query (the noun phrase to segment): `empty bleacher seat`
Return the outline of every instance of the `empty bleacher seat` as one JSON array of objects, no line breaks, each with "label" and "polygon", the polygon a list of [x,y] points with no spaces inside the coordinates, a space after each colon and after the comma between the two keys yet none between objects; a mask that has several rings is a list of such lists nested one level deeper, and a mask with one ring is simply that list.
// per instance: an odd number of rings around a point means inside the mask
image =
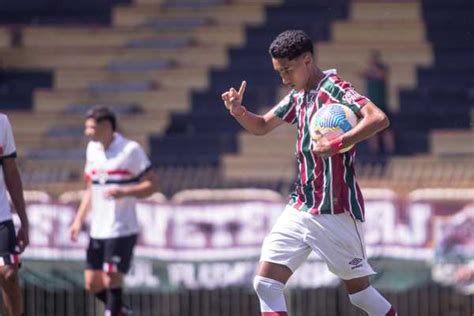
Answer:
[{"label": "empty bleacher seat", "polygon": [[142,39],[135,39],[129,40],[126,44],[127,47],[138,48],[152,48],[169,49],[184,48],[192,45],[193,41],[188,38],[146,38]]},{"label": "empty bleacher seat", "polygon": [[88,90],[93,93],[110,92],[116,93],[125,92],[142,92],[151,90],[156,89],[157,85],[156,83],[150,80],[142,80],[140,81],[113,82],[91,82],[89,85]]},{"label": "empty bleacher seat", "polygon": [[202,203],[217,202],[215,203],[234,201],[262,201],[281,202],[283,199],[282,195],[274,191],[266,189],[257,189],[250,188],[246,189],[208,189],[186,190],[178,192],[172,196],[172,202],[183,204],[200,202]]},{"label": "empty bleacher seat", "polygon": [[[117,114],[133,114],[142,113],[143,111],[139,104],[131,103],[100,103],[101,105],[106,106],[113,110]],[[65,106],[64,111],[65,114],[79,114],[84,115],[88,110],[97,105],[97,103],[89,103],[91,104],[83,103],[72,103]]]},{"label": "empty bleacher seat", "polygon": [[201,18],[150,18],[146,20],[143,24],[143,26],[149,27],[153,28],[157,30],[182,29],[187,29],[199,27],[208,25],[212,24],[212,20],[205,18]]},{"label": "empty bleacher seat", "polygon": [[169,60],[157,59],[155,60],[136,60],[114,61],[110,62],[107,66],[107,70],[111,71],[139,72],[144,71],[167,69],[171,67],[175,64]]}]

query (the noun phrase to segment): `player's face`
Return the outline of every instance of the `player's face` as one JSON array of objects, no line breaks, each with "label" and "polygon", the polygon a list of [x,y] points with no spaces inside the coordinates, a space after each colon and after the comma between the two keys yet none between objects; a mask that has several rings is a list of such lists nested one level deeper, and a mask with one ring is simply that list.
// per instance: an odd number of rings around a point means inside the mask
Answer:
[{"label": "player's face", "polygon": [[90,119],[86,119],[84,132],[85,136],[94,141],[100,141],[105,138],[105,136],[107,132],[107,126],[106,122],[102,122],[100,123],[96,122],[93,118],[88,118]]},{"label": "player's face", "polygon": [[283,84],[293,89],[300,90],[304,89],[307,85],[310,76],[309,57],[305,54],[291,60],[284,58],[272,58],[273,67],[279,74],[282,80]]}]

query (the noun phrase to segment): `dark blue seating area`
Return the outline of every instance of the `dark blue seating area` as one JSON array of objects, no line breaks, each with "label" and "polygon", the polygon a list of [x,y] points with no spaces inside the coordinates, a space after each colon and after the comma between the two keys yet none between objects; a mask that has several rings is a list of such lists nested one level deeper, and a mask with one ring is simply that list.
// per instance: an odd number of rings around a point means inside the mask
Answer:
[{"label": "dark blue seating area", "polygon": [[329,29],[331,21],[337,18],[344,18],[347,14],[348,0],[297,0],[288,0],[282,6],[266,8],[267,20],[263,26],[256,26],[248,27],[246,31],[246,44],[241,48],[230,49],[230,66],[224,70],[211,70],[210,75],[210,88],[203,92],[194,92],[192,96],[192,113],[173,115],[167,134],[151,137],[152,158],[159,165],[166,166],[166,164],[176,165],[180,163],[187,165],[218,165],[220,154],[227,152],[237,152],[236,134],[242,129],[225,109],[220,96],[226,90],[233,86],[238,88],[242,80],[248,80],[244,103],[251,111],[257,111],[258,107],[271,105],[276,102],[276,90],[279,86],[280,78],[273,70],[270,58],[268,54],[268,47],[276,35],[285,30],[299,28],[304,29],[316,41],[329,39]]},{"label": "dark blue seating area", "polygon": [[418,87],[414,90],[401,92],[400,99],[401,110],[394,122],[394,127],[396,132],[399,154],[410,154],[428,151],[428,139],[430,130],[456,128],[456,129],[469,128],[470,124],[470,112],[474,107],[474,12],[474,2],[470,0],[457,0],[447,2],[443,0],[424,0],[423,5],[423,12],[428,39],[433,45],[435,61],[431,67],[418,69]]},{"label": "dark blue seating area", "polygon": [[111,9],[114,5],[124,3],[130,3],[130,0],[83,0],[79,1],[73,0],[30,0],[26,1],[4,0],[0,0],[0,21],[3,23],[23,23],[46,24],[77,24],[84,23],[107,24],[111,22]]},{"label": "dark blue seating area", "polygon": [[9,110],[13,109],[18,110],[28,110],[32,108],[33,104],[32,105],[33,90],[38,87],[52,87],[52,72],[42,71],[7,70],[0,70],[0,110]]}]

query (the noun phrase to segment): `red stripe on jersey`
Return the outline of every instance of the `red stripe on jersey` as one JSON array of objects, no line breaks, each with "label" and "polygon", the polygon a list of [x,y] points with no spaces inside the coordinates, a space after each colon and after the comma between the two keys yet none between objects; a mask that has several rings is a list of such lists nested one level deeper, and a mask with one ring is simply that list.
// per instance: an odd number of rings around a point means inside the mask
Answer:
[{"label": "red stripe on jersey", "polygon": [[311,214],[319,214],[320,212],[319,208],[318,208],[321,203],[323,197],[324,179],[324,162],[319,158],[315,158],[314,179],[312,184],[313,190],[313,205],[310,211]]},{"label": "red stripe on jersey", "polygon": [[[342,200],[341,202],[342,208],[352,213],[348,185],[349,185],[346,181],[346,173],[347,171],[345,167],[344,168],[345,159],[348,159],[349,154],[345,153],[341,155],[341,159],[343,164],[343,168],[342,177],[343,185],[341,185],[341,192],[340,196]],[[351,151],[353,150],[355,149],[351,149]]]},{"label": "red stripe on jersey", "polygon": [[[107,173],[109,175],[131,175],[131,172],[129,170],[123,169],[118,169],[114,170],[108,170]],[[99,172],[96,170],[92,170],[91,173],[93,175],[97,174]]]},{"label": "red stripe on jersey", "polygon": [[343,187],[345,187],[344,182],[344,174],[343,155],[337,154],[330,158],[332,162],[332,182],[333,208],[335,214],[342,213],[344,212],[344,208],[343,204],[344,196],[342,195],[343,191]]},{"label": "red stripe on jersey", "polygon": [[349,82],[345,81],[344,81],[339,77],[337,75],[333,75],[329,77],[333,83],[338,86],[344,90],[352,87],[352,86]]},{"label": "red stripe on jersey", "polygon": [[[363,196],[358,183],[356,180],[356,174],[354,166],[352,163],[350,169],[353,175],[356,189],[357,201],[357,202],[359,205],[362,215],[362,221],[366,220],[365,219],[364,205],[364,201]],[[351,149],[351,156],[353,162],[355,159],[355,148]]]},{"label": "red stripe on jersey", "polygon": [[293,97],[293,104],[289,111],[286,114],[283,118],[283,120],[289,123],[292,123],[294,120],[296,116],[296,103],[297,105],[296,97]]},{"label": "red stripe on jersey", "polygon": [[[307,180],[306,175],[306,165],[307,163],[303,153],[303,137],[299,137],[298,142],[298,147],[297,152],[299,153],[300,165],[300,169],[301,185],[305,184]],[[302,106],[301,108],[301,112],[300,116],[301,120],[299,123],[299,131],[300,135],[304,135],[305,119],[306,106]]]},{"label": "red stripe on jersey", "polygon": [[338,100],[328,93],[328,92],[321,88],[321,89],[318,96],[319,100],[322,104],[322,105],[326,104],[335,103],[339,103],[342,101]]},{"label": "red stripe on jersey", "polygon": [[286,311],[279,311],[277,312],[262,312],[261,315],[264,316],[286,316],[288,315]]},{"label": "red stripe on jersey", "polygon": [[361,211],[363,218],[362,216],[362,221],[366,220],[365,219],[365,213],[364,211],[365,209],[363,196],[359,186],[357,182],[356,182],[357,200],[357,201],[359,204]]}]

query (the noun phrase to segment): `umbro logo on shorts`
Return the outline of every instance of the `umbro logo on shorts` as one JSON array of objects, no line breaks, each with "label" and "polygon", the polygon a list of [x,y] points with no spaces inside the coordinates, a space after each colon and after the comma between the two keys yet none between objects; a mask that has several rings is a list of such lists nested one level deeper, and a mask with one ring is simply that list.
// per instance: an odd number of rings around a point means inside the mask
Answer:
[{"label": "umbro logo on shorts", "polygon": [[361,261],[362,263],[363,259],[359,258],[355,258],[353,259],[348,263],[351,265],[352,265],[352,269],[354,269],[362,267]]}]

